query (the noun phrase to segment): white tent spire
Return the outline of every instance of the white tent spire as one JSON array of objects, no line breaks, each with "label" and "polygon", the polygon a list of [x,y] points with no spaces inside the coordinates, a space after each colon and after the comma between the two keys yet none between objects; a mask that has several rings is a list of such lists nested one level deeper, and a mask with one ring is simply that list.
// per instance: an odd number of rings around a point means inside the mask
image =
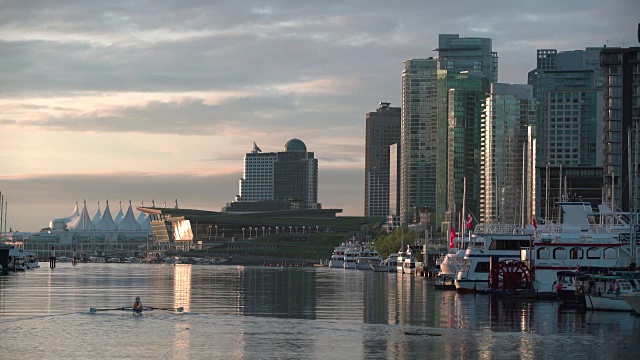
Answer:
[{"label": "white tent spire", "polygon": [[119,209],[115,217],[114,218],[114,222],[118,225],[121,223],[124,217],[122,209],[121,201],[119,201]]},{"label": "white tent spire", "polygon": [[68,225],[68,229],[75,230],[95,230],[94,224],[92,222],[87,210],[86,204],[86,200],[84,200],[84,205],[81,214],[72,222]]},{"label": "white tent spire", "polygon": [[121,221],[118,225],[119,230],[134,231],[138,231],[142,228],[141,227],[136,220],[133,214],[132,206],[131,204],[131,200],[129,200],[129,206],[126,212],[126,213]]},{"label": "white tent spire", "polygon": [[111,215],[109,207],[109,203],[107,199],[106,201],[106,207],[104,212],[100,220],[96,225],[96,229],[99,230],[105,230],[110,231],[117,230],[117,226],[114,221]]},{"label": "white tent spire", "polygon": [[101,213],[99,201],[97,201],[97,209],[95,213],[93,219],[92,217],[92,222],[94,225],[98,223],[102,215]]}]

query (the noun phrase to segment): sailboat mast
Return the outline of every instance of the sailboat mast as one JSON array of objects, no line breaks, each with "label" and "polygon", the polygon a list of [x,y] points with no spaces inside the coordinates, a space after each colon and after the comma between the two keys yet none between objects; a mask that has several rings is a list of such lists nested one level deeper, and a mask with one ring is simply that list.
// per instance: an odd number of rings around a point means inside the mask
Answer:
[{"label": "sailboat mast", "polygon": [[465,236],[466,224],[464,224],[466,217],[465,218],[466,210],[466,174],[463,178],[463,189],[462,210],[462,220],[463,218],[462,235],[461,237],[462,241],[462,246],[459,248],[463,249],[464,247],[464,240]]}]

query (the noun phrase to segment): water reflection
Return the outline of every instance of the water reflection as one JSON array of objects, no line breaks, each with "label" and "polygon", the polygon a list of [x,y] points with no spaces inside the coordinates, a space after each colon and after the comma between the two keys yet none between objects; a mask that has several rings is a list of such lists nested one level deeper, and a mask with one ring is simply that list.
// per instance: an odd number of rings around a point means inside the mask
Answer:
[{"label": "water reflection", "polygon": [[[96,349],[107,358],[122,356],[124,343],[129,342],[132,330],[141,337],[150,355],[136,358],[150,358],[167,355],[177,359],[211,357],[263,358],[268,351],[272,358],[345,358],[413,358],[552,358],[559,353],[574,354],[595,353],[615,343],[615,347],[606,352],[613,358],[623,358],[640,351],[640,318],[624,313],[581,312],[561,307],[557,302],[517,300],[458,294],[454,291],[435,291],[431,283],[420,277],[333,269],[299,269],[229,266],[82,264],[74,268],[62,264],[55,270],[45,268],[0,279],[0,325],[13,331],[4,333],[3,344],[19,343],[20,339],[36,331],[39,341],[53,339],[62,346],[72,347],[77,341]],[[135,295],[142,295],[146,305],[161,307],[183,307],[186,313],[157,312],[137,320],[120,312],[106,312],[86,319],[88,307],[113,308],[128,306]],[[46,344],[36,343],[34,349],[46,349]],[[59,328],[72,329],[62,336]],[[57,316],[75,312],[75,317]],[[108,339],[99,339],[103,333],[109,333]]]}]

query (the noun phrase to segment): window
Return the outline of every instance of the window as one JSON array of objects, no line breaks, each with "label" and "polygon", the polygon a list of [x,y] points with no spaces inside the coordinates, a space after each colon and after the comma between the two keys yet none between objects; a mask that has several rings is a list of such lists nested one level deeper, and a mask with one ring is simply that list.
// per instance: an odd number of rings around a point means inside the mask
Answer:
[{"label": "window", "polygon": [[489,262],[478,262],[476,266],[475,272],[480,273],[489,273],[489,270],[490,266]]},{"label": "window", "polygon": [[584,257],[583,249],[579,248],[572,248],[570,251],[570,259],[583,259]]},{"label": "window", "polygon": [[616,259],[617,257],[617,252],[615,248],[608,248],[604,249],[604,258],[607,259]]},{"label": "window", "polygon": [[553,250],[553,258],[556,259],[566,259],[567,257],[567,252],[565,248],[558,248]]},{"label": "window", "polygon": [[545,260],[550,258],[550,252],[548,248],[540,248],[542,249],[538,249],[537,255],[537,259],[541,260]]},{"label": "window", "polygon": [[592,247],[587,250],[587,259],[599,259],[601,256],[600,249],[598,248]]}]

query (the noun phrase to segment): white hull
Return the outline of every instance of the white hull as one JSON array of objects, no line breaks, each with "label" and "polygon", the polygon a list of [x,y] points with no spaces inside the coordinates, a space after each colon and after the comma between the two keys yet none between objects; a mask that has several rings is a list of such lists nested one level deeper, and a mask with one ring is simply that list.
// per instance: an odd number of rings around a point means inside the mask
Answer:
[{"label": "white hull", "polygon": [[640,314],[640,292],[635,292],[633,293],[625,294],[621,295],[621,297],[635,312]]},{"label": "white hull", "polygon": [[330,259],[329,266],[331,268],[343,268],[344,264],[344,261],[342,260],[336,260],[332,259],[331,261]]},{"label": "white hull", "polygon": [[596,296],[587,294],[585,297],[585,301],[587,309],[594,310],[619,311],[629,311],[633,310],[630,304],[621,297],[613,294],[609,295]]},{"label": "white hull", "polygon": [[348,261],[344,263],[343,268],[346,269],[355,269],[357,268],[356,263],[355,261]]},{"label": "white hull", "polygon": [[455,284],[456,289],[458,292],[465,293],[486,292],[488,288],[488,280],[473,280],[466,279],[462,280],[455,280]]}]

